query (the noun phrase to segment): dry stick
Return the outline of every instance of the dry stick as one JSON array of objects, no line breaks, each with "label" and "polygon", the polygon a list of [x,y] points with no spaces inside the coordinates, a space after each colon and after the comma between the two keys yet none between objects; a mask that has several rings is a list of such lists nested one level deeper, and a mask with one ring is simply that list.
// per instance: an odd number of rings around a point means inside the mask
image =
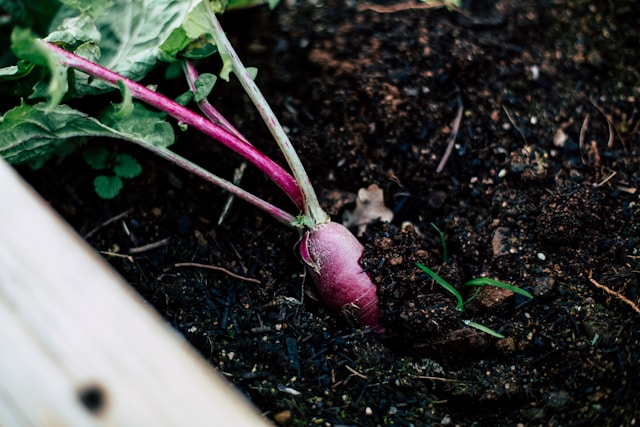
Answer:
[{"label": "dry stick", "polygon": [[459,94],[456,95],[458,107],[456,116],[453,123],[452,128],[451,134],[449,138],[445,152],[436,170],[436,173],[441,173],[444,168],[447,161],[452,151],[459,129],[463,113],[463,106],[461,98]]},{"label": "dry stick", "polygon": [[593,99],[589,97],[589,102],[601,113],[607,122],[609,131],[608,147],[611,148],[615,139],[616,134],[621,141],[623,140],[618,130],[610,118],[599,105],[597,105]]},{"label": "dry stick", "polygon": [[418,379],[423,379],[427,380],[436,381],[448,382],[466,384],[464,383],[469,383],[468,381],[464,381],[453,379],[439,377],[429,376],[414,376],[411,378]]},{"label": "dry stick", "polygon": [[636,123],[634,127],[631,132],[627,134],[625,138],[625,143],[627,139],[628,140],[640,130],[640,118]]},{"label": "dry stick", "polygon": [[163,239],[159,241],[153,242],[142,246],[131,248],[129,251],[130,254],[138,254],[164,246],[168,244],[170,240],[169,236],[168,238]]},{"label": "dry stick", "polygon": [[505,105],[502,105],[503,110],[507,116],[507,117],[510,122],[518,132],[519,132],[523,139],[526,145],[528,144],[527,139],[522,130],[517,125],[515,121],[511,115],[509,111]]},{"label": "dry stick", "polygon": [[605,184],[618,174],[617,173],[616,171],[613,171],[610,175],[600,182],[599,183],[592,185],[596,188],[603,186]]},{"label": "dry stick", "polygon": [[99,253],[105,255],[118,258],[122,258],[127,259],[130,263],[135,263],[135,261],[133,257],[129,255],[108,251],[99,251]]},{"label": "dry stick", "polygon": [[262,283],[259,280],[239,275],[228,270],[224,268],[210,265],[197,263],[188,262],[186,263],[177,263],[173,266],[177,268],[180,267],[191,267],[207,269],[218,271],[222,272],[234,278],[245,281],[260,284]]},{"label": "dry stick", "polygon": [[587,165],[589,159],[585,159],[584,154],[584,144],[585,134],[588,126],[589,120],[589,114],[586,114],[585,118],[581,126],[579,136],[579,147],[581,159],[583,165]]},{"label": "dry stick", "polygon": [[[229,194],[224,205],[217,222],[218,226],[222,224],[233,204],[234,196],[231,194]],[[242,161],[238,167],[234,171],[232,182],[235,185],[239,185],[244,175],[247,164],[245,161]]]},{"label": "dry stick", "polygon": [[344,365],[346,369],[352,373],[354,375],[360,378],[367,380],[368,378],[367,376],[359,372],[353,368],[352,368],[348,365]]},{"label": "dry stick", "polygon": [[640,315],[640,307],[635,303],[623,295],[616,291],[612,290],[606,286],[599,283],[594,279],[592,277],[592,271],[589,271],[589,276],[588,278],[593,285],[611,295],[617,298],[623,302],[627,304],[635,311]]},{"label": "dry stick", "polygon": [[126,216],[130,213],[130,209],[126,211],[121,213],[105,221],[81,237],[86,240],[101,229],[114,222]]}]

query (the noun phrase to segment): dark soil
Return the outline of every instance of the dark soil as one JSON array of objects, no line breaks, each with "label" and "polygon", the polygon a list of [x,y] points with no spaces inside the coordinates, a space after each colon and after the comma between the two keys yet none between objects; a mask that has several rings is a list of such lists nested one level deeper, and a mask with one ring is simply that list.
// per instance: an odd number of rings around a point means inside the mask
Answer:
[{"label": "dark soil", "polygon": [[[258,82],[291,135],[327,210],[338,219],[359,188],[379,184],[396,216],[391,223],[370,225],[362,237],[367,249],[362,262],[379,287],[382,316],[389,332],[383,337],[362,329],[347,315],[329,312],[318,300],[293,250],[297,236],[256,210],[237,200],[222,225],[216,225],[226,196],[215,188],[145,153],[122,144],[116,148],[135,155],[144,165],[144,175],[127,183],[122,195],[112,201],[99,200],[90,187],[94,174],[78,154],[26,176],[63,216],[228,379],[238,386],[266,416],[285,426],[472,425],[628,426],[640,422],[640,354],[638,186],[640,182],[640,13],[634,0],[617,2],[488,0],[470,3],[461,9],[371,6],[358,2],[315,1],[226,15],[226,25],[247,64],[259,67]],[[253,109],[234,84],[220,84],[211,99],[257,145],[280,159]],[[534,294],[533,300],[501,290],[484,289],[463,313],[455,310],[455,299],[415,267],[416,261],[431,267],[468,297],[474,291],[461,287],[468,280],[482,275],[518,286]],[[240,160],[188,131],[175,146],[177,150],[228,177]],[[242,185],[291,210],[289,203],[259,173],[248,169]],[[199,263],[223,268],[260,283],[197,267],[175,267],[176,263]],[[501,340],[464,324],[467,319],[492,328],[507,337]],[[441,172],[437,172],[452,133],[456,133],[453,149]],[[445,233],[447,258],[439,236],[432,223]],[[453,125],[460,103],[463,111],[458,129]]]}]

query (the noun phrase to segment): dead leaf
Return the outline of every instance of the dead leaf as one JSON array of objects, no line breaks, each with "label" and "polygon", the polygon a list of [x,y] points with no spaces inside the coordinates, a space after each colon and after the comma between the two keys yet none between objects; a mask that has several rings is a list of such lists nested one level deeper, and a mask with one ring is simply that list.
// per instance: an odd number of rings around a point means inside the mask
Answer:
[{"label": "dead leaf", "polygon": [[343,225],[347,227],[353,227],[357,226],[357,233],[359,236],[363,234],[367,225],[377,221],[390,222],[393,218],[393,212],[384,205],[384,198],[383,191],[377,184],[371,184],[367,189],[361,188],[358,192],[356,200],[356,208],[352,211],[345,211],[343,217]]}]

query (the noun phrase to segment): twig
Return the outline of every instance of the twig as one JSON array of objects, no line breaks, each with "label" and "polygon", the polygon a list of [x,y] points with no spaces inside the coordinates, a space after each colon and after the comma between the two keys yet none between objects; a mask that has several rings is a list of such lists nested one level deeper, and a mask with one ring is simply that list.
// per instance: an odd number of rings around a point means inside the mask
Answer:
[{"label": "twig", "polygon": [[617,172],[614,171],[606,178],[600,182],[596,184],[592,185],[596,188],[603,186],[606,183],[614,177],[616,176]]},{"label": "twig", "polygon": [[631,132],[626,135],[625,140],[625,141],[629,139],[636,133],[640,130],[640,118],[636,123],[634,127],[631,131]]},{"label": "twig", "polygon": [[445,166],[452,151],[459,129],[463,113],[463,106],[461,98],[459,92],[456,96],[458,107],[456,116],[453,123],[452,128],[451,134],[449,138],[445,152],[436,170],[436,173],[441,173]]},{"label": "twig", "polygon": [[191,267],[207,269],[218,271],[222,272],[234,278],[245,281],[253,283],[261,284],[260,280],[239,275],[230,271],[225,268],[221,267],[197,263],[188,262],[184,263],[177,263],[173,265],[177,268],[182,267]]},{"label": "twig", "polygon": [[344,365],[346,369],[352,373],[354,375],[365,380],[369,378],[366,375],[362,374],[349,366],[350,365]]},{"label": "twig", "polygon": [[448,382],[457,383],[462,383],[460,384],[469,383],[466,381],[464,381],[453,379],[439,377],[427,376],[413,376],[414,379],[422,379],[434,381]]},{"label": "twig", "polygon": [[585,158],[583,154],[584,152],[584,138],[589,121],[589,114],[586,114],[585,118],[581,126],[579,136],[579,147],[581,158],[582,163],[585,165],[587,164],[587,160],[585,160]]},{"label": "twig", "polygon": [[121,213],[105,221],[84,235],[83,234],[83,239],[87,239],[101,229],[114,222],[128,215],[131,212],[128,210],[126,211]]},{"label": "twig", "polygon": [[623,295],[616,291],[612,290],[606,286],[599,283],[594,279],[592,277],[592,271],[589,271],[589,276],[588,278],[593,285],[611,295],[617,298],[623,302],[627,304],[635,311],[640,315],[640,307],[635,303]]},{"label": "twig", "polygon": [[[232,181],[234,185],[239,185],[244,175],[247,164],[245,161],[242,161],[239,166],[235,169]],[[230,210],[234,200],[234,196],[231,194],[229,194],[226,201],[218,220],[218,225],[222,224],[227,215]]]},{"label": "twig", "polygon": [[589,98],[589,102],[601,113],[607,122],[609,131],[608,147],[611,148],[615,139],[616,134],[620,140],[624,141],[615,125],[613,123],[609,115],[605,113],[603,109],[597,104],[595,102],[592,98]]},{"label": "twig", "polygon": [[99,253],[112,257],[122,258],[126,259],[132,263],[134,263],[135,262],[133,257],[129,255],[108,251],[99,251]]},{"label": "twig", "polygon": [[522,130],[518,127],[506,106],[502,105],[503,110],[506,114],[510,122],[518,132],[519,132],[527,146],[527,139]]},{"label": "twig", "polygon": [[168,244],[170,240],[170,238],[166,238],[159,241],[153,242],[142,246],[131,248],[129,251],[130,254],[138,254],[164,246]]}]

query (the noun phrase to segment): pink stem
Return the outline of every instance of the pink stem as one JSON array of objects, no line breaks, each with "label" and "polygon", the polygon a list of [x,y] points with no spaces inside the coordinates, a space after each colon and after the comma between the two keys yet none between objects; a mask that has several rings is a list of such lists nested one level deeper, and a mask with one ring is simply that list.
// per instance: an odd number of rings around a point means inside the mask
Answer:
[{"label": "pink stem", "polygon": [[[209,102],[207,98],[205,98],[198,102],[198,105],[203,114],[214,123],[222,127],[229,132],[245,143],[250,144],[248,140]],[[185,60],[183,63],[183,67],[190,90],[194,93],[196,92],[195,83],[199,76],[197,70],[191,61]]]},{"label": "pink stem", "polygon": [[101,79],[114,86],[120,81],[131,91],[133,97],[167,113],[181,122],[198,130],[234,151],[257,167],[284,191],[301,211],[304,207],[304,200],[300,189],[292,175],[253,146],[243,142],[223,128],[213,123],[207,119],[178,104],[172,100],[116,73],[99,65],[80,57],[53,44],[39,40],[44,46],[63,57],[62,63],[66,66],[72,67]]},{"label": "pink stem", "polygon": [[239,198],[245,201],[267,213],[280,222],[292,228],[296,220],[294,216],[271,204],[228,181],[212,173],[169,150],[164,148],[157,147],[151,144],[145,144],[144,147],[159,156],[181,167],[194,175],[199,177],[218,186]]}]

